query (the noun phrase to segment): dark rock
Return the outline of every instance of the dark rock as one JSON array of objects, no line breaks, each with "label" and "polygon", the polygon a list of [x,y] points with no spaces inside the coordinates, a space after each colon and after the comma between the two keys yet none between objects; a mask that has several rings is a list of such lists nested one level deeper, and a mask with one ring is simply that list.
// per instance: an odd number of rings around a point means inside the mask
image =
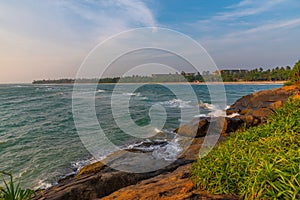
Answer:
[{"label": "dark rock", "polygon": [[187,164],[193,162],[189,160],[178,159],[173,163],[166,167],[155,171],[144,173],[130,173],[121,171],[109,170],[103,170],[97,173],[86,174],[82,174],[82,175],[70,180],[69,182],[65,182],[50,188],[38,193],[34,199],[61,200],[86,200],[100,198],[108,195],[115,191],[127,186],[135,184],[142,180],[151,178],[160,174],[171,172],[178,168],[179,166]]},{"label": "dark rock", "polygon": [[244,120],[241,119],[237,117],[233,118],[226,118],[227,125],[226,128],[226,132],[227,134],[232,133],[241,128],[242,126],[243,128]]},{"label": "dark rock", "polygon": [[175,132],[180,135],[194,138],[195,137],[203,137],[206,135],[207,131],[209,125],[208,118],[198,118],[194,119],[190,122],[178,128],[173,132]]},{"label": "dark rock", "polygon": [[217,134],[226,135],[227,123],[227,119],[226,121],[225,117],[211,117],[213,118],[209,118],[209,129],[208,127],[209,134],[215,134],[213,135]]},{"label": "dark rock", "polygon": [[216,200],[234,199],[238,199],[238,197],[231,195],[213,195],[203,192],[194,190],[194,185],[190,178],[191,163],[187,165],[182,166],[177,169],[172,173],[162,174],[156,177],[141,181],[139,184],[129,186],[121,189],[101,199],[108,200],[112,199],[119,200],[132,199],[130,200],[149,199],[174,199],[178,200],[191,199]]},{"label": "dark rock", "polygon": [[215,134],[220,134],[224,136],[226,136],[230,133],[234,132],[239,129],[245,127],[249,127],[258,125],[261,122],[259,118],[255,116],[249,115],[240,115],[232,118],[228,117],[216,117],[210,118],[208,117],[204,119],[195,119],[188,123],[175,130],[178,134],[189,137],[196,137],[194,138],[202,137],[206,136],[208,130],[210,135]]},{"label": "dark rock", "polygon": [[268,108],[262,108],[258,109],[254,111],[253,111],[252,115],[255,117],[260,119],[261,123],[262,123],[266,122],[269,117],[274,111],[272,109]]},{"label": "dark rock", "polygon": [[274,111],[279,108],[283,106],[283,101],[277,101],[273,103],[272,103],[267,107],[271,109]]},{"label": "dark rock", "polygon": [[238,120],[238,121],[243,123],[239,124],[240,125],[236,130],[241,127],[244,126],[247,128],[254,126],[260,125],[261,121],[258,117],[251,115],[240,115],[235,117],[232,119]]},{"label": "dark rock", "polygon": [[240,115],[233,118],[239,119],[244,122],[246,127],[256,126],[262,123],[265,123],[271,114],[277,109],[283,106],[284,102],[286,102],[289,98],[291,96],[295,95],[299,93],[299,88],[291,87],[285,87],[281,88],[257,92],[249,95],[244,96],[238,100],[226,110],[227,115],[230,115],[234,113],[239,113]]},{"label": "dark rock", "polygon": [[226,115],[230,115],[236,113],[240,113],[241,111],[242,110],[232,107],[234,108],[228,108],[226,111]]},{"label": "dark rock", "polygon": [[240,115],[246,115],[252,112],[253,112],[253,110],[249,108],[248,109],[244,109],[239,112]]},{"label": "dark rock", "polygon": [[194,138],[203,137],[209,132],[209,134],[217,134],[226,135],[227,121],[225,117],[208,117],[204,118],[200,118],[194,119],[192,121],[185,124],[174,131],[175,132],[180,135]]},{"label": "dark rock", "polygon": [[289,97],[298,92],[297,90],[293,90],[280,88],[276,88],[278,89],[275,89],[263,91],[258,92],[244,96],[238,100],[226,110],[227,115],[233,114],[234,113],[238,113],[244,115],[248,114],[252,114],[255,110],[262,108],[268,108],[275,109],[282,106],[284,102],[286,102],[287,101]]}]

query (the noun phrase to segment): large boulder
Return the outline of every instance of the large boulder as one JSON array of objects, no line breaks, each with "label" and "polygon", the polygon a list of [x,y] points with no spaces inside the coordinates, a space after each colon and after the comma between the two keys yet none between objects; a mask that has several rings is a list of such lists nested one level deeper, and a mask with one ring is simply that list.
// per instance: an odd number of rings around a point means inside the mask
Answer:
[{"label": "large boulder", "polygon": [[227,115],[230,115],[234,113],[240,114],[234,118],[238,119],[244,122],[245,127],[257,126],[262,123],[265,123],[271,114],[277,109],[283,106],[284,103],[292,96],[297,96],[299,93],[299,87],[291,87],[286,87],[269,90],[262,91],[251,94],[244,96],[236,101],[230,108],[226,110]]},{"label": "large boulder", "polygon": [[196,118],[189,122],[178,128],[173,132],[175,132],[180,135],[190,137],[196,138],[199,137],[203,137],[206,135],[209,125],[209,118]]},{"label": "large boulder", "polygon": [[261,123],[262,123],[266,122],[269,117],[274,111],[273,109],[269,108],[260,108],[255,110],[254,110],[252,114],[254,118],[255,117],[258,118]]},{"label": "large boulder", "polygon": [[226,117],[226,129],[225,133],[228,134],[235,132],[235,131],[240,129],[244,126],[245,120],[246,119],[240,118],[240,116],[232,118]]},{"label": "large boulder", "polygon": [[200,118],[196,118],[189,122],[178,128],[173,132],[175,132],[180,135],[188,137],[197,138],[206,136],[209,131],[209,134],[217,134],[226,135],[227,131],[226,132],[228,125],[228,119],[224,117],[202,117]]},{"label": "large boulder", "polygon": [[117,200],[132,199],[130,200],[151,199],[170,199],[182,200],[191,199],[214,200],[228,200],[239,199],[238,197],[231,195],[212,195],[205,192],[194,190],[194,186],[192,181],[190,177],[191,164],[187,164],[189,165],[182,166],[175,170],[174,172],[160,175],[147,180],[142,181],[138,184],[129,186],[121,189],[101,199],[104,200],[110,200],[112,199]]},{"label": "large boulder", "polygon": [[175,132],[180,135],[194,138],[205,137],[209,131],[209,135],[220,134],[223,136],[226,136],[231,133],[235,131],[244,127],[244,124],[248,124],[245,126],[249,127],[253,125],[257,125],[260,121],[257,117],[252,116],[248,116],[246,117],[242,115],[238,115],[240,116],[232,117],[215,117],[197,118],[192,120],[192,121],[185,124],[174,131]]},{"label": "large boulder", "polygon": [[244,96],[238,100],[226,110],[227,115],[230,115],[234,113],[238,113],[242,115],[250,115],[256,110],[263,108],[269,108],[273,110],[283,105],[283,103],[287,101],[289,97],[297,93],[297,91],[296,90],[292,90],[280,88],[276,88],[278,89],[275,89],[263,91],[258,92]]},{"label": "large boulder", "polygon": [[[172,172],[180,166],[185,165],[192,162],[191,160],[179,159],[166,167],[158,170],[144,173],[131,173],[123,171],[117,171],[106,166],[98,168],[100,163],[92,164],[89,167],[90,173],[82,173],[74,178],[70,179],[43,191],[38,192],[37,196],[32,199],[47,200],[85,200],[96,199],[101,198],[110,194],[115,191],[127,186],[136,184],[141,181],[156,176],[160,174]],[[93,167],[98,169],[92,170]]]}]

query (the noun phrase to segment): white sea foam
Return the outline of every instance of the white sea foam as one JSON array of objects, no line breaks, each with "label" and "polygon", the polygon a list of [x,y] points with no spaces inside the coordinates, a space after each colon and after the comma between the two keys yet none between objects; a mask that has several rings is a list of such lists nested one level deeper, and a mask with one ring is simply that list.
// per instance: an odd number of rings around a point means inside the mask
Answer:
[{"label": "white sea foam", "polygon": [[132,144],[127,146],[127,149],[132,149],[136,147],[137,146],[139,146],[143,144],[143,142],[139,142],[139,143]]},{"label": "white sea foam", "polygon": [[12,86],[18,88],[26,87],[27,86],[19,85],[15,85],[17,86]]},{"label": "white sea foam", "polygon": [[156,128],[154,128],[154,130],[157,134],[158,133],[162,131]]},{"label": "white sea foam", "polygon": [[29,169],[31,168],[28,166],[26,167],[20,171],[20,174],[19,172],[18,176],[20,179],[28,170]]},{"label": "white sea foam", "polygon": [[140,93],[122,93],[122,95],[129,96],[140,96]]},{"label": "white sea foam", "polygon": [[160,104],[167,107],[175,108],[179,107],[177,108],[191,108],[192,106],[190,104],[191,101],[186,101],[179,99],[175,99],[171,100],[162,102],[160,102]]},{"label": "white sea foam", "polygon": [[82,160],[80,160],[75,162],[71,162],[71,166],[74,171],[79,172],[80,169],[85,166],[89,164],[90,164],[94,163],[100,160],[102,160],[107,156],[103,157],[102,157],[98,159],[93,158]]},{"label": "white sea foam", "polygon": [[148,100],[148,97],[141,97],[140,100]]},{"label": "white sea foam", "polygon": [[231,118],[241,115],[238,113],[231,113],[233,114],[226,116],[230,118]]},{"label": "white sea foam", "polygon": [[196,118],[201,117],[208,117],[208,115],[204,114],[201,114],[193,116]]},{"label": "white sea foam", "polygon": [[217,108],[217,106],[212,104],[206,103],[202,103],[202,101],[199,105],[200,109],[201,108],[212,110],[216,110]]},{"label": "white sea foam", "polygon": [[225,117],[226,116],[226,112],[223,110],[215,110],[207,114],[209,117]]},{"label": "white sea foam", "polygon": [[226,112],[223,110],[215,110],[211,112],[210,112],[207,114],[203,114],[195,115],[194,118],[205,117],[224,117],[226,116]]},{"label": "white sea foam", "polygon": [[152,156],[157,159],[163,159],[167,161],[173,161],[177,159],[177,157],[182,150],[182,149],[177,141],[175,139],[174,143],[173,141],[168,143],[168,144],[162,147],[156,149],[152,152]]},{"label": "white sea foam", "polygon": [[52,184],[45,182],[43,181],[45,180],[39,180],[37,186],[34,187],[35,190],[42,189],[46,189],[52,186]]}]

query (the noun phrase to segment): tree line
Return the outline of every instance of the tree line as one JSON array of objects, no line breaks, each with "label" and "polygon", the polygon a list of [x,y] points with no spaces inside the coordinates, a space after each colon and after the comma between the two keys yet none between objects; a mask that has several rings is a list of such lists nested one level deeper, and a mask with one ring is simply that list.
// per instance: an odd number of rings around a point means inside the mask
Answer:
[{"label": "tree line", "polygon": [[124,83],[136,83],[159,82],[218,82],[222,81],[227,82],[250,81],[281,81],[300,82],[299,74],[300,70],[300,60],[295,65],[293,69],[289,66],[283,67],[277,67],[270,69],[265,70],[261,67],[250,70],[221,70],[213,72],[205,71],[201,73],[187,73],[183,71],[179,74],[180,73],[172,74],[154,74],[151,76],[144,76],[136,75],[124,77],[103,78],[99,79],[95,78],[91,79],[76,79],[40,80],[34,80],[32,84],[63,84],[84,83]]},{"label": "tree line", "polygon": [[291,72],[291,67],[289,66],[285,66],[287,67],[278,67],[271,69],[263,70],[263,68],[262,67],[253,69],[249,71],[243,71],[240,73],[231,74],[227,73],[226,72],[221,74],[223,81],[240,81],[238,80],[247,81],[287,81]]}]

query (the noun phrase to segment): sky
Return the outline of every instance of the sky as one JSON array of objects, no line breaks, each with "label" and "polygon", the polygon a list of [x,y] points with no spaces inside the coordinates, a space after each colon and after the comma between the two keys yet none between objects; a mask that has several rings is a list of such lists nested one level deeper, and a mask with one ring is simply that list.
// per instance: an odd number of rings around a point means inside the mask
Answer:
[{"label": "sky", "polygon": [[58,0],[28,0],[20,1],[0,1],[0,83],[29,83],[34,80],[41,79],[73,78],[85,58],[94,47],[111,36],[130,29],[146,27],[161,27],[178,31],[192,38],[202,45],[215,62],[219,69],[252,69],[257,67],[270,68],[278,66],[292,66],[300,57],[300,11],[300,0],[191,0],[185,1],[163,0],[79,0],[70,1]]}]

